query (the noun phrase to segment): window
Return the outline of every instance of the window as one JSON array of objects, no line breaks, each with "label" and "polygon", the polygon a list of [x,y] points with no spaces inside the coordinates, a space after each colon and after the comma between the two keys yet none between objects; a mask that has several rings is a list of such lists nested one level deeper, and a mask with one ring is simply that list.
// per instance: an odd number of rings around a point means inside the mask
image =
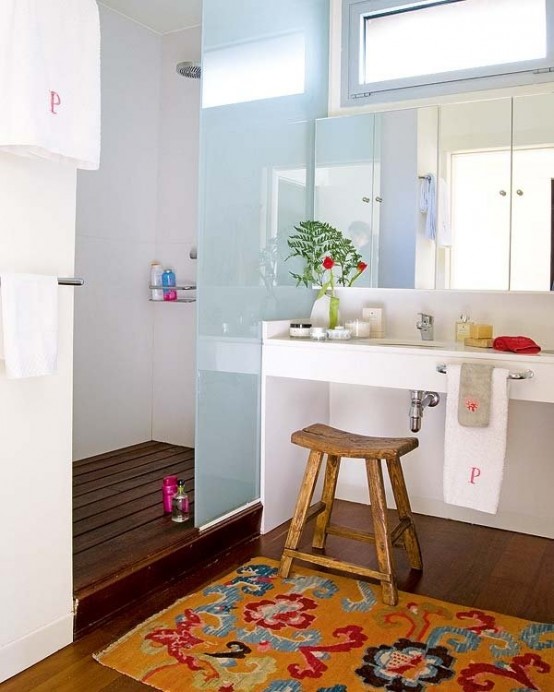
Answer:
[{"label": "window", "polygon": [[548,68],[552,62],[548,42],[548,15],[552,0],[424,0],[343,0],[343,39],[346,43],[347,64],[343,65],[343,102],[360,103],[354,99],[371,97],[373,93],[424,85],[510,74]]}]

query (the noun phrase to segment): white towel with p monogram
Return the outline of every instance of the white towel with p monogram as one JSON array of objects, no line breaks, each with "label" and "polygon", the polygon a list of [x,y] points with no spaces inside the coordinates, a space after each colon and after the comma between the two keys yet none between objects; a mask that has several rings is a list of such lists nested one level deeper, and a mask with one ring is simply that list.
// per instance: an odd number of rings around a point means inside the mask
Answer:
[{"label": "white towel with p monogram", "polygon": [[444,502],[493,514],[497,512],[503,475],[506,450],[508,411],[508,369],[494,368],[492,375],[489,424],[485,427],[467,427],[459,424],[458,415],[461,365],[447,365],[447,395],[445,429],[445,452],[443,485]]}]

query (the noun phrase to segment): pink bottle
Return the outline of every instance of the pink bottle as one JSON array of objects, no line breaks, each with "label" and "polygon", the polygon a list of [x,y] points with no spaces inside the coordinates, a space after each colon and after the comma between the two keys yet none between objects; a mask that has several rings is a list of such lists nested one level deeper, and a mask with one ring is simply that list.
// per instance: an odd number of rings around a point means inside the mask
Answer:
[{"label": "pink bottle", "polygon": [[163,501],[164,513],[170,514],[172,511],[172,499],[177,490],[177,475],[171,475],[170,476],[164,477],[162,490],[163,496]]}]

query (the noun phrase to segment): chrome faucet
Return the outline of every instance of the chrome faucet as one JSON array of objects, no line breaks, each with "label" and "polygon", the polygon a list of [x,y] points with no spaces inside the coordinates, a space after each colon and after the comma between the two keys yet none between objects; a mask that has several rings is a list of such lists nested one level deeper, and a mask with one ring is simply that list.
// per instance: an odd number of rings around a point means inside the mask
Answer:
[{"label": "chrome faucet", "polygon": [[419,313],[420,320],[416,324],[417,329],[419,329],[421,333],[422,340],[433,340],[434,328],[434,320],[433,316],[423,313]]}]

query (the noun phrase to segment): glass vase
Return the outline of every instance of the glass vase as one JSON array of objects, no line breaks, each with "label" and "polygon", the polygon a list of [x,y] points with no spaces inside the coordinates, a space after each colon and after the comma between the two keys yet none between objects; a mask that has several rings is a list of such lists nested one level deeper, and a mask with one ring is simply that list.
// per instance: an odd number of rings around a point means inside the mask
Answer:
[{"label": "glass vase", "polygon": [[329,329],[334,329],[338,325],[339,321],[339,306],[340,302],[338,297],[330,296],[329,311]]}]

